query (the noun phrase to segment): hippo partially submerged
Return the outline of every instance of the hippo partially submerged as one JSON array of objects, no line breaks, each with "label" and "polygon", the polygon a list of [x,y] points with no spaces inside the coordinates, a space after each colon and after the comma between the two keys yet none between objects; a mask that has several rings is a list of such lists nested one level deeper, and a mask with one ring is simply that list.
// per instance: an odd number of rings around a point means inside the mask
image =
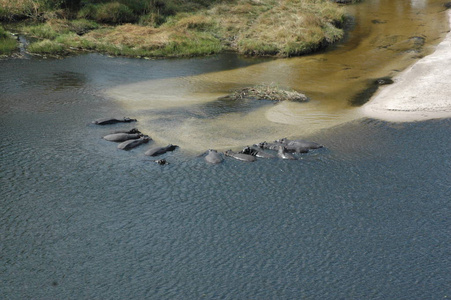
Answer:
[{"label": "hippo partially submerged", "polygon": [[312,149],[316,149],[323,148],[323,146],[317,143],[304,140],[300,139],[296,140],[290,140],[286,138],[283,138],[276,141],[274,142],[276,143],[280,143],[284,145],[287,149],[289,152],[289,147],[293,148],[300,147],[298,148]]},{"label": "hippo partially submerged", "polygon": [[205,156],[205,160],[209,163],[213,164],[217,164],[221,163],[224,159],[223,158],[216,150],[210,149],[207,151],[207,155]]},{"label": "hippo partially submerged", "polygon": [[288,152],[284,146],[279,146],[278,153],[278,157],[282,159],[289,160],[296,160],[296,159],[292,154]]},{"label": "hippo partially submerged", "polygon": [[130,134],[126,133],[113,133],[115,134],[110,134],[103,137],[105,140],[113,142],[123,142],[129,140],[138,139],[143,136],[142,134],[134,133]]},{"label": "hippo partially submerged", "polygon": [[117,130],[112,132],[111,134],[120,133],[134,134],[138,134],[141,133],[137,128],[133,128],[129,130]]},{"label": "hippo partially submerged", "polygon": [[130,140],[128,140],[123,142],[118,145],[118,149],[125,150],[129,150],[134,148],[142,144],[149,142],[151,139],[151,138],[147,136],[143,136],[138,139]]},{"label": "hippo partially submerged", "polygon": [[262,149],[266,149],[271,150],[278,151],[280,146],[283,146],[287,152],[298,153],[308,153],[310,148],[306,147],[305,147],[300,144],[285,144],[279,141],[276,141],[272,143],[264,142],[262,142],[256,145],[258,147]]},{"label": "hippo partially submerged", "polygon": [[231,150],[228,150],[224,152],[225,155],[236,159],[239,160],[248,162],[252,162],[256,161],[256,157],[248,154],[238,153]]},{"label": "hippo partially submerged", "polygon": [[261,158],[275,158],[275,156],[269,153],[267,153],[263,151],[258,150],[253,147],[246,146],[245,148],[238,153],[246,154]]},{"label": "hippo partially submerged", "polygon": [[108,118],[100,119],[93,121],[94,124],[99,125],[106,125],[120,123],[124,123],[135,122],[138,120],[125,117],[121,119],[112,118]]},{"label": "hippo partially submerged", "polygon": [[169,151],[174,151],[179,146],[170,144],[164,147],[154,147],[146,151],[145,154],[147,156],[156,156],[161,155]]}]

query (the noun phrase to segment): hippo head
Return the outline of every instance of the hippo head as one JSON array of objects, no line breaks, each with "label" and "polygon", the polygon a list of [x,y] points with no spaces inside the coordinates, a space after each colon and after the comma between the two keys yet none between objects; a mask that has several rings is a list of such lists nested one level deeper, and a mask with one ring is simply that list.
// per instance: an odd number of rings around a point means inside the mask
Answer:
[{"label": "hippo head", "polygon": [[132,128],[132,129],[128,131],[128,133],[133,134],[141,134],[141,132],[136,128]]},{"label": "hippo head", "polygon": [[162,159],[154,161],[160,165],[164,165],[168,164],[166,160],[165,159]]},{"label": "hippo head", "polygon": [[125,122],[136,122],[137,120],[136,119],[132,119],[127,117],[124,117],[123,120]]},{"label": "hippo head", "polygon": [[263,142],[261,142],[255,145],[258,147],[264,149],[267,144],[267,142],[265,141]]},{"label": "hippo head", "polygon": [[276,140],[275,143],[280,143],[284,144],[288,142],[288,139],[286,138],[281,138],[283,139]]}]

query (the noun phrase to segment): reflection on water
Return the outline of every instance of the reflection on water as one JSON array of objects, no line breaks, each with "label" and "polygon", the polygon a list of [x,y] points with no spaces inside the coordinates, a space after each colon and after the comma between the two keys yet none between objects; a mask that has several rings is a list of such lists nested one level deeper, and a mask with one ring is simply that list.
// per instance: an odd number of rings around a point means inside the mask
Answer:
[{"label": "reflection on water", "polygon": [[[272,60],[239,68],[233,68],[192,76],[144,81],[115,87],[106,91],[107,95],[117,100],[127,109],[133,111],[135,117],[141,119],[140,127],[151,134],[157,139],[176,141],[186,149],[198,150],[206,144],[210,147],[238,146],[260,140],[274,139],[283,136],[306,136],[319,130],[361,117],[348,103],[355,98],[377,78],[385,76],[393,76],[423,55],[428,54],[444,35],[448,27],[441,1],[423,1],[419,0],[405,1],[379,0],[375,1],[365,1],[361,4],[347,7],[350,15],[354,16],[353,27],[347,37],[345,42],[326,52],[298,58]],[[223,101],[218,99],[236,88],[261,83],[275,83],[304,92],[314,100],[310,103],[282,103],[275,105],[269,104],[263,107],[257,103],[253,109],[245,109],[245,113],[237,113],[232,109],[219,117],[207,118],[218,114],[208,112],[192,113],[200,107],[209,108],[217,107],[219,111],[223,110]],[[165,126],[161,126],[162,118],[166,121]],[[184,137],[180,137],[180,131],[184,131]],[[241,104],[237,104],[237,110],[242,108]],[[170,113],[173,108],[177,113]],[[207,132],[214,128],[214,132]],[[245,132],[252,132],[251,136]]]}]

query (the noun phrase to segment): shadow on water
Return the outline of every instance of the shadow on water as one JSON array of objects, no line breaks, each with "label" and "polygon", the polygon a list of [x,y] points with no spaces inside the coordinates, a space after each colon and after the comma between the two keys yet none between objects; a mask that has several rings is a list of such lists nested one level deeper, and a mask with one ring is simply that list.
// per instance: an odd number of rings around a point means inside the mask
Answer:
[{"label": "shadow on water", "polygon": [[369,80],[368,87],[364,90],[360,92],[359,92],[348,102],[352,106],[361,106],[368,102],[375,93],[376,93],[380,86],[391,84],[395,83],[394,82],[391,77],[382,77],[377,79]]}]

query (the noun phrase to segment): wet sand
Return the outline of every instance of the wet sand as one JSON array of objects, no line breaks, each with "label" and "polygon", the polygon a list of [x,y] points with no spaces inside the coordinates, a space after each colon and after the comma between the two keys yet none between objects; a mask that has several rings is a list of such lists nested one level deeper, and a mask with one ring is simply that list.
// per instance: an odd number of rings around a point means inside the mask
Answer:
[{"label": "wet sand", "polygon": [[[369,117],[395,122],[407,122],[441,118],[447,118],[451,117],[451,30],[445,38],[436,48],[435,52],[423,58],[400,74],[395,79],[395,83],[389,86],[383,88],[366,104],[362,108],[363,114]],[[451,9],[448,12],[450,27],[451,25]]]}]

